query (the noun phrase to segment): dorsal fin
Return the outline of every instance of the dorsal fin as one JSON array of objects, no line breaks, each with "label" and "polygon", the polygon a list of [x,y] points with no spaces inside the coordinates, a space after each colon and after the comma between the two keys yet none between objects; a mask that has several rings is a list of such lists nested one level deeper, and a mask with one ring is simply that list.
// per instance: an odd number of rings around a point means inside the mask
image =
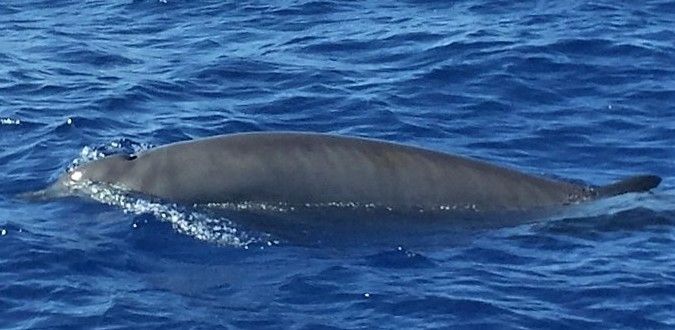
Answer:
[{"label": "dorsal fin", "polygon": [[599,197],[609,197],[634,192],[646,192],[658,186],[662,180],[661,177],[654,175],[639,175],[637,176],[633,176],[605,186],[600,186],[595,189]]}]

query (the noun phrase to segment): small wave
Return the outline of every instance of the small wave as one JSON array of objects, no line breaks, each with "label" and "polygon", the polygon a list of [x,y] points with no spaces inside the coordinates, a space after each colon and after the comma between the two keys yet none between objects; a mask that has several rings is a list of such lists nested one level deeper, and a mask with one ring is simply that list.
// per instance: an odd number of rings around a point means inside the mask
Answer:
[{"label": "small wave", "polygon": [[403,269],[408,268],[415,269],[436,267],[435,261],[421,254],[414,252],[403,247],[400,246],[393,250],[384,251],[368,257],[366,259],[369,265],[374,267]]},{"label": "small wave", "polygon": [[99,67],[111,67],[126,66],[139,63],[138,61],[133,59],[128,58],[121,55],[106,51],[100,50],[84,49],[78,49],[74,50],[70,50],[58,52],[54,60],[63,62],[72,61],[72,59],[78,59],[81,64]]},{"label": "small wave", "polygon": [[332,14],[344,10],[343,5],[337,2],[327,1],[311,1],[306,3],[294,5],[286,8],[279,8],[271,11],[270,14],[283,17],[286,16],[301,16],[322,15],[330,13]]}]

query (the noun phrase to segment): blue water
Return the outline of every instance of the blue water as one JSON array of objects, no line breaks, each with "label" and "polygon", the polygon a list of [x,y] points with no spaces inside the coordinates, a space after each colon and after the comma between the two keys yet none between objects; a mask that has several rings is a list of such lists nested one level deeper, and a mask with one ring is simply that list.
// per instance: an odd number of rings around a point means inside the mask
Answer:
[{"label": "blue water", "polygon": [[[610,1],[343,1],[3,1],[0,6],[0,328],[10,329],[36,328],[233,328],[270,329],[539,328],[665,328],[675,328],[675,110],[675,4],[671,1],[622,2]],[[664,176],[663,184],[651,194],[629,195],[590,205],[569,216],[529,224],[483,229],[437,228],[425,231],[412,216],[409,227],[394,233],[343,233],[254,230],[240,224],[236,214],[223,218],[180,207],[139,200],[123,206],[75,198],[34,204],[14,197],[16,193],[46,186],[72,164],[122,149],[137,150],[172,142],[227,133],[270,130],[315,131],[384,139],[475,157],[536,174],[602,184],[639,172]]]}]

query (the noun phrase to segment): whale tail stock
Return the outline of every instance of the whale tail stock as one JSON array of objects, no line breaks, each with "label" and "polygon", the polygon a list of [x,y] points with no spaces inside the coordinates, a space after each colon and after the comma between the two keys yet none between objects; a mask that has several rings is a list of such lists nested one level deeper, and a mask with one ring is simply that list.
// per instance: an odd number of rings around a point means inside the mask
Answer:
[{"label": "whale tail stock", "polygon": [[646,192],[658,186],[662,180],[661,177],[654,175],[635,175],[611,184],[595,188],[598,197],[610,197],[633,192]]}]

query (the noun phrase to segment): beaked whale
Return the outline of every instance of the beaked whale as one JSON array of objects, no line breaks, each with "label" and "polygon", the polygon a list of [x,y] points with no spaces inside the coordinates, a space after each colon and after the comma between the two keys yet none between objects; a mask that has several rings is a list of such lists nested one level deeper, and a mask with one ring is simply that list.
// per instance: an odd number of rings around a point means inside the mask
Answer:
[{"label": "beaked whale", "polygon": [[112,185],[123,190],[190,205],[217,203],[258,203],[301,207],[305,205],[367,205],[395,210],[423,210],[434,211],[459,209],[480,212],[523,211],[554,208],[631,192],[645,192],[659,185],[661,178],[653,175],[636,176],[605,186],[592,186],[526,174],[515,170],[460,156],[380,140],[315,133],[262,132],[232,134],[170,144],[141,152],[136,155],[111,155],[73,168],[48,188],[32,193],[32,197],[46,198],[71,195],[75,183],[89,182]]}]

